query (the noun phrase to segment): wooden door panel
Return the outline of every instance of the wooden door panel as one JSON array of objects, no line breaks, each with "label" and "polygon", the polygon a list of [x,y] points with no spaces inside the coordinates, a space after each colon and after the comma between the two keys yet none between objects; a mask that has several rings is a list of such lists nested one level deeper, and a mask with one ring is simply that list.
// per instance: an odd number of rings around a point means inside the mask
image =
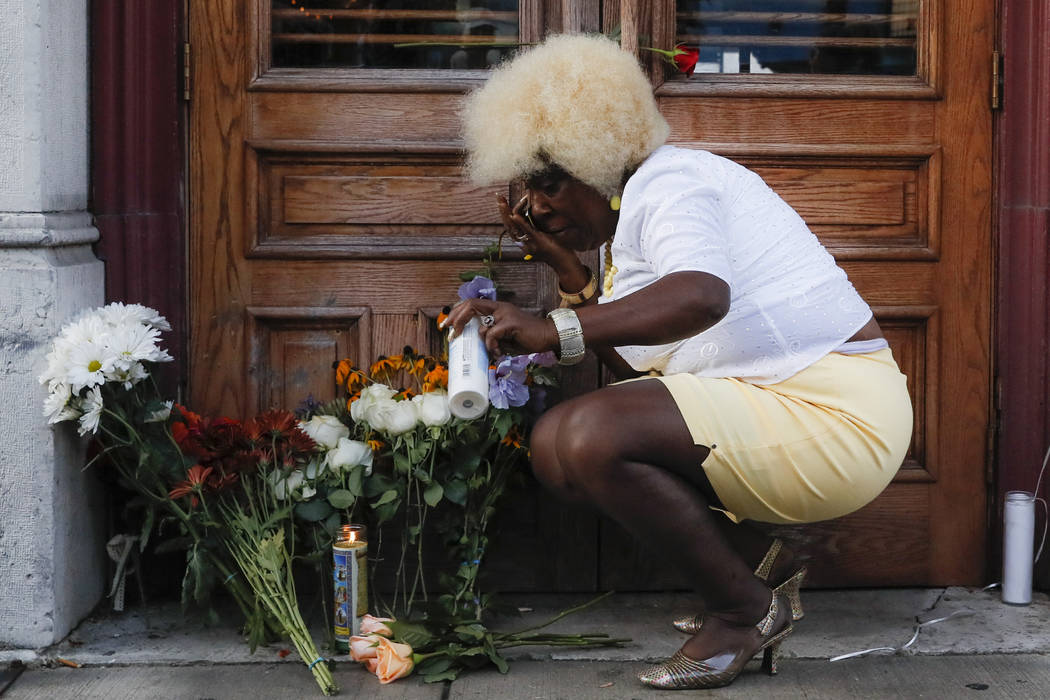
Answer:
[{"label": "wooden door panel", "polygon": [[934,259],[938,256],[940,199],[940,152],[935,146],[865,146],[846,143],[787,147],[783,146],[707,144],[691,141],[681,145],[709,150],[729,157],[755,171],[798,212],[825,246],[840,260],[915,260]]},{"label": "wooden door panel", "polygon": [[263,411],[273,408],[294,408],[309,395],[322,403],[337,398],[332,369],[334,363],[345,357],[371,357],[372,311],[366,307],[247,307],[249,354],[248,372],[250,390],[248,403],[252,411]]},{"label": "wooden door panel", "polygon": [[252,148],[247,164],[249,231],[251,241],[246,257],[305,258],[373,258],[380,257],[479,258],[487,242],[496,238],[503,227],[493,204],[498,193],[507,194],[507,187],[479,187],[466,180],[458,156],[416,152],[392,153],[361,153],[345,148],[313,153],[306,144],[280,140],[268,142],[265,148]]},{"label": "wooden door panel", "polygon": [[724,99],[677,96],[669,97],[658,92],[658,105],[672,127],[671,140],[702,141],[706,143],[800,145],[828,144],[905,145],[912,144],[929,145],[936,132],[936,120],[929,102],[917,101],[900,102],[892,101],[765,99],[756,98]]}]

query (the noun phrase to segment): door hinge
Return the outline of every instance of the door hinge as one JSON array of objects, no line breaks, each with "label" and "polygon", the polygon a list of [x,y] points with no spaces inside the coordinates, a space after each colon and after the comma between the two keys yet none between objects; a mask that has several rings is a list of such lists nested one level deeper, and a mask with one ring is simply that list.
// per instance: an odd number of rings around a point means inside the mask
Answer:
[{"label": "door hinge", "polygon": [[993,110],[1001,110],[1003,105],[1004,81],[1004,56],[1002,52],[998,51],[993,51],[992,60],[992,83],[991,106]]},{"label": "door hinge", "polygon": [[183,100],[188,102],[191,98],[191,43],[185,42],[183,46]]}]

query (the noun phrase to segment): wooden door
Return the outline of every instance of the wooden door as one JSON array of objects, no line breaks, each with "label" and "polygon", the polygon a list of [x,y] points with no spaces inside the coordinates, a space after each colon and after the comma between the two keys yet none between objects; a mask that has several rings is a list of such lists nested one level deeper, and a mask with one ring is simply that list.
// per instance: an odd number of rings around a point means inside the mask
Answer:
[{"label": "wooden door", "polygon": [[[462,175],[457,109],[464,93],[479,84],[503,50],[469,45],[473,41],[537,41],[550,32],[623,27],[626,46],[639,34],[669,46],[676,36],[674,3],[544,0],[458,2],[389,4],[332,0],[211,0],[191,3],[192,80],[190,178],[190,395],[197,410],[245,416],[272,406],[293,407],[309,394],[322,399],[335,394],[331,363],[342,357],[370,359],[409,344],[430,350],[438,345],[433,318],[455,295],[460,270],[472,268],[501,228],[493,202],[499,188],[474,188]],[[675,141],[733,156],[759,171],[799,209],[846,267],[859,290],[876,306],[916,396],[916,439],[899,479],[877,503],[852,517],[794,532],[818,558],[817,581],[826,584],[975,583],[983,561],[985,436],[989,374],[989,146],[987,93],[991,22],[991,0],[974,0],[969,12],[947,15],[940,0],[922,0],[917,65],[911,76],[695,76],[691,81],[667,80],[657,63],[649,66]],[[683,585],[667,567],[652,561],[611,524],[561,507],[534,488],[509,503],[494,569],[497,585],[509,590],[651,589]],[[501,280],[526,308],[552,308],[554,282],[543,268],[512,259],[501,267]],[[598,385],[599,370],[592,363],[565,377],[573,391]],[[465,45],[445,48],[395,48],[397,42],[444,39]]]}]

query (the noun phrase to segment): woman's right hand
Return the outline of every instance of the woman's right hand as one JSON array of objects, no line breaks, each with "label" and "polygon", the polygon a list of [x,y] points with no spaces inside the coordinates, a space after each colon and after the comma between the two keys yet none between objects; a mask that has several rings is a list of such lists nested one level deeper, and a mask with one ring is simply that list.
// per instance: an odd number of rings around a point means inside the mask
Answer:
[{"label": "woman's right hand", "polygon": [[525,215],[528,198],[524,196],[512,209],[506,197],[499,195],[498,205],[501,218],[511,238],[531,260],[548,264],[560,278],[575,276],[583,267],[574,251],[563,246],[552,237],[535,227]]}]

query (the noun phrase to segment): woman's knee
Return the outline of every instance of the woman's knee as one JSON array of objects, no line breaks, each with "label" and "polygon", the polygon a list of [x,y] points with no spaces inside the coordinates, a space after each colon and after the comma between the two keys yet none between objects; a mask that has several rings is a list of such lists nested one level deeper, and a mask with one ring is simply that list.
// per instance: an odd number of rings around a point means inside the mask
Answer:
[{"label": "woman's knee", "polygon": [[556,457],[561,477],[571,487],[578,490],[584,490],[608,477],[610,471],[620,461],[619,442],[605,406],[599,396],[589,395],[561,405],[565,407],[557,418],[557,431],[550,444]]},{"label": "woman's knee", "polygon": [[567,487],[566,478],[558,456],[557,443],[561,410],[564,403],[548,411],[542,415],[532,429],[530,441],[531,463],[534,475],[545,486],[553,490],[563,490]]}]

